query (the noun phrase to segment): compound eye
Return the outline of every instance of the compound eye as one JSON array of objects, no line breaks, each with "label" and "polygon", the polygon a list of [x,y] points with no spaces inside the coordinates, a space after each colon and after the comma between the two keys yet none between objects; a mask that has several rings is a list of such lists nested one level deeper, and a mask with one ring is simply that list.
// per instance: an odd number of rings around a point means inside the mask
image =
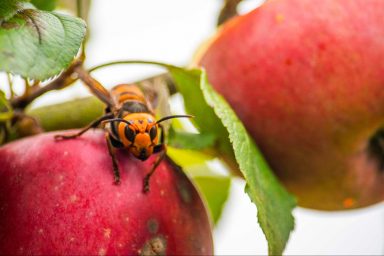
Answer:
[{"label": "compound eye", "polygon": [[133,142],[135,138],[136,134],[136,132],[130,128],[129,128],[128,124],[125,128],[125,136],[129,141]]},{"label": "compound eye", "polygon": [[156,126],[152,126],[152,127],[149,132],[150,138],[152,140],[154,140],[156,138],[157,134],[157,130]]}]

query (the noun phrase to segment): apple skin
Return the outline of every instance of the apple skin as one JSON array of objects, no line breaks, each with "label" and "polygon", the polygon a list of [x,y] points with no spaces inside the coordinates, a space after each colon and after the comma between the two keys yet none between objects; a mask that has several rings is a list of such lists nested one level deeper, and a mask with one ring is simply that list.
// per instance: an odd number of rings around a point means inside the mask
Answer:
[{"label": "apple skin", "polygon": [[213,254],[211,224],[204,205],[193,185],[182,171],[167,160],[163,160],[150,180],[150,191],[146,194],[142,193],[144,177],[155,160],[156,154],[143,162],[131,156],[122,150],[118,153],[118,160],[121,173],[121,185],[113,184],[112,162],[107,150],[105,138],[102,132],[88,132],[79,138],[61,141],[54,141],[54,134],[62,134],[69,131],[53,133],[49,133],[23,139],[6,145],[0,148],[0,253],[11,255],[17,254],[42,255],[63,254],[72,255],[156,255],[180,255],[184,254],[191,255]]},{"label": "apple skin", "polygon": [[249,13],[231,20],[219,29],[216,36],[208,42],[197,58],[197,62],[206,69],[209,81],[228,101],[260,148],[269,164],[288,189],[297,196],[299,205],[310,208],[326,210],[338,210],[367,206],[384,200],[384,189],[383,150],[372,154],[371,140],[382,140],[376,134],[384,125],[384,1],[380,0],[271,0]]}]

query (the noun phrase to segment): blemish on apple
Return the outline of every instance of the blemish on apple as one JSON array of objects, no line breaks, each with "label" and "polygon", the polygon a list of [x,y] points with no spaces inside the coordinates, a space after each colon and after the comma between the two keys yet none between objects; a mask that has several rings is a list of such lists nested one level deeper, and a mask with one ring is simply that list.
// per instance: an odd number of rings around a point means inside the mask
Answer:
[{"label": "blemish on apple", "polygon": [[148,231],[152,234],[158,233],[157,232],[159,228],[159,224],[157,220],[153,218],[152,218],[147,221],[147,225]]},{"label": "blemish on apple", "polygon": [[139,252],[140,255],[164,255],[166,254],[167,244],[167,240],[162,236],[156,236],[147,241]]}]

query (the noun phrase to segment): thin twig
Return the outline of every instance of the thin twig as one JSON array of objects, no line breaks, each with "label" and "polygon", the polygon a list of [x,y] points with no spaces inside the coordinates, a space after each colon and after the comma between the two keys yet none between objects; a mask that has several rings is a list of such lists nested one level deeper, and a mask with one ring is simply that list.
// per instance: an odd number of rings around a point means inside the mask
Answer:
[{"label": "thin twig", "polygon": [[[25,95],[11,99],[11,105],[13,109],[23,109],[40,96],[50,91],[63,89],[79,79],[79,73],[86,74],[83,72],[89,73],[102,68],[114,65],[127,64],[143,64],[158,65],[166,67],[174,67],[171,65],[165,65],[159,62],[144,61],[138,60],[134,60],[118,61],[106,63],[90,68],[87,72],[82,66],[83,62],[81,57],[73,62],[68,69],[64,71],[56,78],[45,86],[35,88],[33,86],[29,95]],[[168,73],[164,73],[157,76],[146,79],[144,80],[152,80],[156,77],[163,77],[166,81],[171,94],[175,93],[175,86],[170,78]],[[83,82],[87,83],[84,78]]]},{"label": "thin twig", "polygon": [[[84,19],[83,10],[83,1],[81,0],[77,0],[76,3],[77,18],[78,17]],[[85,45],[88,38],[88,37],[86,34],[85,37],[81,45],[80,54],[79,53],[80,59],[84,60],[85,58]]]},{"label": "thin twig", "polygon": [[36,89],[40,87],[40,82],[42,81],[38,80],[34,80],[32,84],[31,85],[32,90],[38,90]]},{"label": "thin twig", "polygon": [[28,78],[24,78],[24,84],[25,88],[24,93],[25,96],[23,97],[27,97],[29,95],[30,91],[31,87],[30,89],[30,84]]},{"label": "thin twig", "polygon": [[7,72],[7,74],[6,72],[9,87],[10,93],[10,99],[13,99],[15,97],[15,93],[13,89],[13,77],[12,79],[11,74]]},{"label": "thin twig", "polygon": [[[95,66],[89,69],[88,72],[92,72],[99,69],[114,65],[131,64],[142,64],[157,65],[169,68],[176,67],[172,65],[166,65],[162,63],[158,62],[149,61],[135,60],[120,60],[122,61],[118,61],[110,62],[106,63]],[[138,82],[147,82],[152,83],[157,79],[162,79],[166,82],[169,92],[170,95],[176,94],[177,90],[176,86],[169,73],[170,72],[165,72],[167,73],[164,73],[147,78],[140,81]]]},{"label": "thin twig", "polygon": [[115,61],[102,64],[95,66],[89,69],[88,71],[91,72],[95,71],[95,70],[110,66],[114,65],[131,64],[143,64],[156,65],[166,67],[176,67],[172,65],[168,65],[160,62],[152,61],[134,60],[122,60],[120,61]]},{"label": "thin twig", "polygon": [[77,16],[77,17],[82,18],[83,18],[82,11],[82,2],[81,0],[77,0],[76,2]]},{"label": "thin twig", "polygon": [[[120,60],[122,61],[118,61],[110,62],[98,65],[91,68],[87,71],[90,73],[96,70],[110,66],[116,65],[131,64],[142,64],[157,65],[165,67],[175,67],[171,65],[166,65],[162,63],[158,62],[151,61],[133,60]],[[166,82],[170,95],[174,95],[177,91],[176,86],[169,73],[168,72],[151,77],[150,77],[138,82],[144,82],[149,81],[147,82],[153,83],[153,81],[160,78],[164,80]]]},{"label": "thin twig", "polygon": [[44,86],[36,88],[29,93],[29,95],[25,95],[11,99],[11,105],[13,109],[23,109],[37,98],[45,93],[49,91],[62,89],[68,86],[74,82],[78,79],[74,74],[74,71],[76,67],[82,64],[82,61],[76,59],[70,66],[69,68],[64,71],[56,78],[48,84]]}]

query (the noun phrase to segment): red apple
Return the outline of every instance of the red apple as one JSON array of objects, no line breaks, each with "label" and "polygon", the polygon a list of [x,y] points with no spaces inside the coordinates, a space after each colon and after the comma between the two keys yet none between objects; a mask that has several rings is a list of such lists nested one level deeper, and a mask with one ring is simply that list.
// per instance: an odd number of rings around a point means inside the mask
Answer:
[{"label": "red apple", "polygon": [[77,255],[178,255],[185,254],[190,255],[213,254],[213,248],[210,222],[205,207],[193,185],[182,171],[168,160],[163,160],[150,180],[150,190],[147,194],[142,193],[144,177],[155,160],[156,155],[143,162],[122,151],[117,155],[121,174],[121,185],[113,185],[113,177],[112,164],[102,132],[88,132],[80,138],[55,142],[53,132],[20,140],[0,147],[0,254],[16,255],[14,254],[42,255],[62,254]]},{"label": "red apple", "polygon": [[306,207],[328,210],[333,210],[370,205],[384,200],[384,146],[382,129],[384,125],[384,0],[270,0],[260,7],[245,15],[234,18],[222,27],[200,55],[199,62],[207,71],[209,81],[227,99],[259,146],[274,171],[291,192],[297,195],[299,204]]}]

